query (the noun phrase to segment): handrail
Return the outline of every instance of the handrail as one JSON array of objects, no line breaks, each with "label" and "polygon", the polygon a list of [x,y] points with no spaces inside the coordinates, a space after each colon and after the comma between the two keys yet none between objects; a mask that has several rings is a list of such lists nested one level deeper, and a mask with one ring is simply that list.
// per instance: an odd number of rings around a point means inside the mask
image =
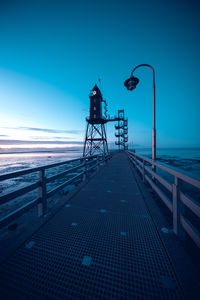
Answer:
[{"label": "handrail", "polygon": [[83,175],[85,173],[83,172],[82,172],[77,175],[73,177],[57,187],[52,190],[48,193],[47,194],[48,199],[50,197],[58,191],[65,187],[67,185],[74,181],[74,179],[76,179]]},{"label": "handrail", "polygon": [[158,163],[157,162],[147,158],[145,158],[134,153],[129,151],[129,153],[134,154],[134,156],[140,158],[140,159],[145,161],[151,164],[152,165],[154,165],[167,172],[183,180],[184,181],[188,182],[188,183],[193,185],[198,188],[200,188],[200,181],[195,179],[195,178],[190,177],[187,175],[186,175],[166,166],[164,164]]},{"label": "handrail", "polygon": [[[196,244],[200,248],[200,233],[199,229],[195,228],[193,224],[184,216],[184,206],[186,206],[189,210],[199,218],[200,218],[200,203],[193,199],[189,196],[184,193],[181,188],[181,182],[185,182],[191,185],[200,190],[200,181],[165,165],[153,160],[143,157],[132,152],[128,151],[128,155],[130,160],[140,172],[142,176],[144,182],[147,181],[165,204],[173,215],[173,230],[176,235],[183,239],[186,232]],[[152,169],[149,168],[155,166],[163,170],[167,173],[174,176],[174,183],[170,183]],[[171,194],[171,200],[162,188],[162,187],[166,188]],[[158,187],[156,180],[161,184]],[[148,162],[148,166],[144,164]]]},{"label": "handrail", "polygon": [[74,171],[80,168],[81,167],[83,167],[83,164],[79,164],[78,166],[71,168],[70,169],[57,174],[49,177],[46,179],[47,184],[48,183],[61,177],[62,176],[66,175],[70,172]]},{"label": "handrail", "polygon": [[17,177],[28,174],[32,173],[46,169],[52,168],[63,165],[71,163],[77,161],[82,161],[86,159],[97,158],[97,155],[95,155],[91,156],[83,157],[71,160],[61,162],[52,164],[44,165],[39,167],[33,168],[29,168],[19,171],[17,171],[0,175],[0,181],[9,179]]},{"label": "handrail", "polygon": [[187,196],[181,192],[180,193],[180,199],[185,205],[186,206],[190,209],[191,209],[194,214],[200,218],[200,204],[196,201],[192,199],[188,196]]},{"label": "handrail", "polygon": [[4,195],[0,197],[0,204],[3,204],[18,197],[27,193],[37,188],[38,186],[39,188],[39,182],[37,182],[35,183],[22,188],[10,193]]},{"label": "handrail", "polygon": [[146,166],[144,166],[145,170],[151,174],[153,178],[154,176],[165,188],[171,192],[172,192],[172,185],[169,183],[164,179],[157,174],[151,170]]},{"label": "handrail", "polygon": [[25,204],[21,207],[15,210],[4,217],[0,220],[0,228],[1,228],[7,225],[11,222],[18,217],[19,217],[23,214],[28,211],[32,208],[38,204],[39,199],[35,198],[37,199],[35,199],[31,201],[26,204]]},{"label": "handrail", "polygon": [[[105,163],[111,156],[110,154],[104,157],[100,155],[93,155],[85,157],[81,157],[76,159],[55,163],[34,168],[30,168],[23,170],[5,174],[0,175],[0,181],[2,181],[37,172],[39,173],[38,179],[37,181],[26,186],[6,194],[0,196],[0,205],[8,202],[18,197],[26,194],[37,189],[38,189],[38,198],[27,203],[21,206],[21,207],[0,219],[0,228],[8,224],[16,218],[20,216],[33,207],[33,206],[38,205],[38,216],[43,216],[47,211],[47,199],[60,190],[71,183],[76,181],[82,176],[84,181],[87,175],[90,170],[99,168],[100,160],[103,160]],[[48,177],[45,176],[45,171],[48,169],[73,163],[78,162],[79,160],[80,164],[59,173],[55,175]],[[55,187],[50,191],[47,192],[47,184],[60,178],[64,176],[72,174],[75,170],[79,170],[77,174],[71,178],[69,178],[63,183]]]}]

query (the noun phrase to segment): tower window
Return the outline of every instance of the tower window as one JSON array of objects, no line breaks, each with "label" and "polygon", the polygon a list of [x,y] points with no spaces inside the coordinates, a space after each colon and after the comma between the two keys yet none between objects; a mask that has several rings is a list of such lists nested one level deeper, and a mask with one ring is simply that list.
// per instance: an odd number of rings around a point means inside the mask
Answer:
[{"label": "tower window", "polygon": [[94,114],[94,120],[96,118],[96,114]]},{"label": "tower window", "polygon": [[96,111],[96,107],[94,107],[94,111]]}]

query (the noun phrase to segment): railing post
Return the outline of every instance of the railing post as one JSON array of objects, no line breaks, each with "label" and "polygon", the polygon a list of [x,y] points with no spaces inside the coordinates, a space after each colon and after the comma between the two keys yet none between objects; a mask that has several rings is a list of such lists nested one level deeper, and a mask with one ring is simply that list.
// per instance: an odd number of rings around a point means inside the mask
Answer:
[{"label": "railing post", "polygon": [[[156,166],[154,164],[154,160],[152,160],[152,170],[155,174],[156,170]],[[153,176],[152,174],[152,179],[155,183],[156,181],[154,174]]]},{"label": "railing post", "polygon": [[135,155],[133,155],[133,159],[135,167],[136,167],[136,160],[137,160]]},{"label": "railing post", "polygon": [[38,194],[39,198],[38,209],[38,215],[39,217],[43,215],[44,215],[47,210],[47,202],[46,185],[45,170],[43,169],[39,171],[39,181]]},{"label": "railing post", "polygon": [[173,230],[174,232],[179,238],[184,239],[185,237],[185,232],[182,226],[180,221],[180,217],[183,212],[183,206],[180,199],[180,194],[179,190],[180,188],[180,180],[179,178],[175,176],[174,179],[174,183],[172,186],[173,207]]},{"label": "railing post", "polygon": [[143,158],[143,182],[145,182],[145,162]]},{"label": "railing post", "polygon": [[99,160],[99,156],[97,156],[97,166],[96,170],[98,171],[99,169],[100,161]]},{"label": "railing post", "polygon": [[86,159],[84,159],[83,162],[83,173],[84,171],[83,177],[83,181],[85,181],[87,176],[87,172]]}]

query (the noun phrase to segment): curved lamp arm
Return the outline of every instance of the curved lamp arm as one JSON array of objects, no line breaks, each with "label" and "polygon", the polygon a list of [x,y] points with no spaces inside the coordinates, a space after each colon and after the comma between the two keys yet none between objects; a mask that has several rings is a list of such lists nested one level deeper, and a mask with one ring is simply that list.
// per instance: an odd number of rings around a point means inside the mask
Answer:
[{"label": "curved lamp arm", "polygon": [[141,64],[137,66],[132,70],[131,75],[132,76],[134,71],[138,68],[141,67],[145,66],[151,68],[151,69],[153,72],[153,76],[155,76],[155,71],[153,67],[151,65],[147,64]]},{"label": "curved lamp arm", "polygon": [[153,74],[153,97],[155,101],[155,71],[153,67],[151,65],[147,64],[141,64],[137,66],[132,70],[131,75],[132,77],[134,72],[134,71],[139,68],[142,67],[148,67],[152,70]]},{"label": "curved lamp arm", "polygon": [[137,66],[132,70],[131,75],[132,78],[134,71],[140,67],[148,67],[152,70],[153,74],[153,120],[152,137],[152,159],[155,160],[156,158],[156,129],[155,120],[156,116],[155,109],[155,71],[153,67],[151,65],[147,64],[141,64]]}]

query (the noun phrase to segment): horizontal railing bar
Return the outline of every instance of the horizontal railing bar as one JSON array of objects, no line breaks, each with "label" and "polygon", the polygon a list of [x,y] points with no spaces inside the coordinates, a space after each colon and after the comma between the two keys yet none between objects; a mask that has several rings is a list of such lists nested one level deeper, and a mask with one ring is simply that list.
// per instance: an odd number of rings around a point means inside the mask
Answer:
[{"label": "horizontal railing bar", "polygon": [[46,179],[46,183],[48,183],[63,176],[64,175],[65,175],[72,172],[73,171],[80,168],[84,166],[83,164],[79,164],[78,166],[74,167],[60,173],[47,178]]},{"label": "horizontal railing bar", "polygon": [[138,165],[137,164],[138,161],[134,159],[132,159],[129,157],[131,159],[132,163],[134,163],[136,168],[137,168],[142,175],[143,175],[143,171],[141,167],[139,165],[143,166],[143,164],[142,163]]},{"label": "horizontal railing bar", "polygon": [[143,173],[142,169],[137,165],[136,166],[138,170],[139,170],[141,174]]},{"label": "horizontal railing bar", "polygon": [[6,180],[9,179],[14,178],[28,174],[36,172],[41,170],[45,168],[43,167],[38,167],[36,168],[30,168],[18,171],[17,171],[10,173],[5,173],[7,174],[0,175],[0,181]]},{"label": "horizontal railing bar", "polygon": [[[145,178],[149,183],[152,187],[157,193],[169,209],[172,213],[173,209],[172,204],[171,205],[170,201],[167,196],[165,196],[163,192],[159,189],[147,175],[145,175]],[[142,175],[143,171],[137,164],[136,166]],[[152,171],[148,169],[152,175],[158,175]],[[147,168],[145,165],[145,169]],[[133,162],[135,161],[133,160],[132,160]]]},{"label": "horizontal railing bar", "polygon": [[[191,199],[187,196],[180,192],[180,198],[185,205],[190,209],[199,217],[200,217],[200,206],[195,200]],[[156,173],[151,170],[146,166],[145,165],[145,170],[151,174],[153,176],[171,192],[172,192],[172,186],[166,181],[162,178]],[[131,159],[137,162],[138,164],[138,160],[136,159]],[[140,164],[141,165],[142,165],[141,161]],[[134,157],[133,155],[132,157]],[[140,171],[141,173],[141,170]]]},{"label": "horizontal railing bar", "polygon": [[78,178],[84,174],[84,172],[82,172],[77,175],[68,180],[54,189],[47,193],[47,197],[49,198],[50,197],[58,191],[65,187],[67,185],[74,181],[74,180]]},{"label": "horizontal railing bar", "polygon": [[135,159],[133,157],[129,156],[129,158],[134,165],[136,165]]},{"label": "horizontal railing bar", "polygon": [[95,164],[95,165],[90,167],[90,168],[87,169],[87,171],[91,171],[89,170],[93,169],[97,167],[97,164]]},{"label": "horizontal railing bar", "polygon": [[138,160],[135,160],[136,162],[137,163],[141,166],[143,166],[143,163]]},{"label": "horizontal railing bar", "polygon": [[25,212],[29,210],[33,207],[38,203],[38,199],[36,199],[24,205],[16,210],[12,212],[8,215],[4,217],[0,220],[0,228],[1,228],[7,225],[18,217],[19,217],[25,213]]},{"label": "horizontal railing bar", "polygon": [[[68,160],[70,161],[61,162],[49,165],[45,165],[35,168],[30,168],[23,170],[10,173],[5,174],[0,176],[0,181],[9,179],[17,177],[28,174],[32,173],[46,169],[52,168],[58,166],[70,163],[73,160]],[[81,159],[76,159],[72,162],[77,161]]]},{"label": "horizontal railing bar", "polygon": [[145,165],[145,170],[148,172],[154,177],[166,188],[171,192],[172,192],[172,185],[170,184],[155,172],[154,172],[151,170],[146,166]]},{"label": "horizontal railing bar", "polygon": [[150,159],[146,158],[143,157],[129,151],[128,153],[133,156],[140,158],[140,159],[145,161],[151,164],[152,165],[154,165],[161,169],[162,169],[167,172],[181,179],[186,182],[187,182],[192,185],[200,189],[200,181],[189,176],[181,173],[177,171],[172,168],[168,168],[170,167],[163,165],[165,164],[158,163]]},{"label": "horizontal railing bar", "polygon": [[182,216],[180,217],[180,221],[184,229],[195,243],[196,243],[196,244],[200,249],[200,234],[197,230],[189,221],[190,220],[188,220]]},{"label": "horizontal railing bar", "polygon": [[[159,164],[135,154],[136,153],[132,153],[129,156],[130,159],[135,165],[143,175],[143,170],[139,166],[139,165],[143,166],[143,163],[136,158],[138,158],[144,162],[145,161],[162,169],[167,172],[184,181],[189,183],[198,188],[200,188],[200,181],[199,181],[184,174],[182,174],[174,170]],[[200,232],[190,223],[191,222],[180,214],[180,222],[183,228],[198,247],[200,248]],[[184,204],[198,217],[200,217],[200,205],[196,200],[192,199],[187,195],[180,191],[179,194],[180,200]],[[149,178],[147,174],[144,177],[159,196],[173,214],[173,205],[168,198],[156,184]],[[144,166],[145,170],[149,173],[155,178],[173,194],[173,189],[171,185],[148,167]]]},{"label": "horizontal railing bar", "polygon": [[190,199],[190,198],[187,194],[187,196],[181,192],[180,193],[180,199],[192,212],[193,210],[193,213],[199,217],[200,217],[200,204],[196,201],[192,199]]},{"label": "horizontal railing bar", "polygon": [[90,159],[91,158],[95,158],[99,156],[97,155],[93,155],[91,156],[78,158],[76,159],[65,161],[57,163],[45,165],[38,167],[34,168],[30,168],[19,171],[14,172],[1,175],[0,176],[0,181],[9,179],[17,177],[28,174],[43,170],[67,164],[77,161],[81,161]]},{"label": "horizontal railing bar", "polygon": [[[97,155],[93,155],[91,156],[85,157],[72,160],[58,163],[24,170],[18,172],[8,173],[0,176],[0,180],[4,180],[39,171],[43,171],[46,169],[70,163],[76,161],[85,161],[85,163],[80,164],[65,171],[45,179],[45,184],[49,182],[75,170],[81,168],[85,166],[87,167],[93,165],[89,168],[87,168],[87,171],[97,167],[98,163],[97,159],[93,160],[93,159],[98,157],[103,160],[108,158],[111,156],[104,157]],[[4,227],[15,219],[20,216],[40,202],[42,199],[38,198],[22,206],[1,219],[0,220],[0,228]],[[2,196],[0,199],[0,205],[27,193],[41,186],[41,182],[39,181],[27,186],[20,189]],[[48,198],[61,189],[73,182],[80,177],[84,175],[85,170],[73,177],[57,187],[46,194]]]},{"label": "horizontal railing bar", "polygon": [[[92,161],[86,163],[86,166],[88,166],[92,164],[96,163],[96,160],[92,160]],[[84,167],[84,164],[83,165]]]},{"label": "horizontal railing bar", "polygon": [[82,158],[78,158],[76,159],[75,159],[67,161],[56,163],[49,165],[44,166],[45,168],[46,169],[47,169],[63,165],[74,162],[78,161],[82,161],[84,159]]},{"label": "horizontal railing bar", "polygon": [[173,207],[171,202],[170,204],[170,201],[168,197],[164,195],[164,194],[161,190],[161,189],[157,187],[155,183],[146,175],[145,174],[145,178],[156,192],[166,205],[169,209],[172,213],[173,211]]},{"label": "horizontal railing bar", "polygon": [[22,188],[13,192],[6,194],[0,197],[0,204],[2,204],[7,202],[22,195],[27,193],[39,187],[39,182],[37,182],[35,183],[30,185]]},{"label": "horizontal railing bar", "polygon": [[[65,171],[50,177],[46,178],[46,182],[48,183],[63,176],[64,175],[65,175],[72,172],[73,171],[82,167],[84,167],[84,164],[79,164],[78,166],[71,168]],[[96,160],[94,161],[93,159],[92,161],[86,162],[86,166],[87,166],[95,162],[96,162]]]}]

